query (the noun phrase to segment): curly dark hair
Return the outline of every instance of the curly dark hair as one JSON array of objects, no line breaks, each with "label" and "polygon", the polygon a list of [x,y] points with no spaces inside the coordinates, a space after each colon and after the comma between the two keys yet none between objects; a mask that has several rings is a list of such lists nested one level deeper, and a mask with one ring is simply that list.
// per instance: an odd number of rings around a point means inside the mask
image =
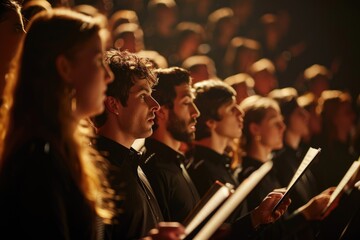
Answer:
[{"label": "curly dark hair", "polygon": [[[153,63],[147,58],[143,58],[133,53],[126,51],[122,51],[113,49],[106,52],[105,61],[109,66],[114,75],[114,81],[109,84],[107,90],[106,95],[118,99],[123,106],[126,106],[129,95],[130,89],[134,85],[136,81],[143,80],[148,81],[151,86],[157,85],[157,77],[154,71],[155,67]],[[103,114],[96,116],[93,120],[94,124],[98,127],[102,126],[106,121],[106,110]]]},{"label": "curly dark hair", "polygon": [[156,72],[159,82],[156,86],[153,95],[154,99],[162,106],[166,106],[171,109],[173,108],[173,102],[176,97],[175,87],[185,83],[186,84],[191,84],[191,80],[190,73],[185,69],[178,67],[172,67],[168,68],[162,69],[157,69]]},{"label": "curly dark hair", "polygon": [[16,1],[10,0],[2,0],[0,3],[0,22],[2,21],[6,13],[13,11],[15,12],[20,11],[20,6]]}]

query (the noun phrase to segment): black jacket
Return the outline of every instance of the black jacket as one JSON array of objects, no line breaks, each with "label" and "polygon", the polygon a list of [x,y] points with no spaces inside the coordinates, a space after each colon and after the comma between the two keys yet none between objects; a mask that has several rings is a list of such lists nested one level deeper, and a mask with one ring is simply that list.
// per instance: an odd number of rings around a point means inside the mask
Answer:
[{"label": "black jacket", "polygon": [[[215,181],[217,180],[223,183],[228,183],[234,186],[234,188],[238,187],[239,183],[237,179],[234,177],[230,168],[231,158],[223,154],[218,153],[209,148],[198,145],[195,145],[193,151],[193,159],[191,163],[188,167],[188,171],[196,186],[201,196],[205,194]],[[228,220],[232,222],[238,218],[247,214],[248,212],[247,205],[246,201],[241,204]]]},{"label": "black jacket", "polygon": [[1,168],[0,181],[0,239],[33,239],[40,240],[44,239],[65,240],[84,240],[95,239],[96,235],[95,218],[95,213],[93,208],[89,204],[73,179],[60,153],[56,150],[55,146],[45,139],[39,138],[35,138],[28,141],[11,153],[6,162]]},{"label": "black jacket", "polygon": [[[231,158],[223,154],[218,153],[209,148],[198,145],[196,145],[192,151],[192,160],[188,167],[188,171],[202,197],[217,179],[218,181],[224,183],[231,183],[235,188],[239,186],[238,180],[234,177],[230,168]],[[232,223],[230,234],[226,239],[250,239],[255,238],[260,231],[256,231],[252,226],[250,215],[248,213],[247,202],[245,201],[237,208],[226,222]]]},{"label": "black jacket", "polygon": [[183,164],[185,159],[183,155],[164,144],[153,139],[145,139],[144,156],[144,161],[142,167],[146,175],[148,176],[150,183],[154,190],[163,214],[165,221],[174,221],[183,222],[186,217],[195,206],[200,199],[196,189],[192,182],[192,180],[186,176],[187,172]]},{"label": "black jacket", "polygon": [[337,186],[344,175],[349,168],[352,164],[357,158],[356,154],[352,150],[349,144],[337,141],[331,145],[323,144],[318,144],[322,149],[317,162],[312,167],[314,174],[320,186],[321,191],[330,187]]},{"label": "black jacket", "polygon": [[150,186],[140,179],[138,171],[141,171],[139,165],[141,154],[137,152],[133,149],[129,149],[110,139],[100,136],[96,140],[96,145],[99,152],[110,162],[109,181],[111,186],[115,191],[117,196],[116,207],[117,207],[116,222],[111,225],[106,225],[105,230],[105,239],[137,239],[146,236],[150,230],[156,226],[163,218],[156,199],[153,194]]},{"label": "black jacket", "polygon": [[231,160],[228,156],[219,154],[211,149],[202,146],[196,145],[193,150],[193,160],[189,166],[188,171],[191,177],[201,196],[203,196],[213,184],[217,180],[223,183],[228,183],[232,184],[235,188],[239,185],[238,181],[234,177],[231,172],[230,166]]}]

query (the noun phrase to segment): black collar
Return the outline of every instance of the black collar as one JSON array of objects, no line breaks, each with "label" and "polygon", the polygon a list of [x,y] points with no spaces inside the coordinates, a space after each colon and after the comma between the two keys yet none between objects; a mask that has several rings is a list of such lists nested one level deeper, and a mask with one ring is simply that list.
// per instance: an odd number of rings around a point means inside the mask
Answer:
[{"label": "black collar", "polygon": [[229,168],[231,163],[231,158],[224,154],[220,154],[217,152],[207,147],[206,147],[199,145],[195,145],[194,150],[194,156],[195,160],[206,159],[206,161],[211,161],[217,164],[225,165],[226,168]]},{"label": "black collar", "polygon": [[130,148],[130,149],[106,137],[102,136],[99,135],[95,140],[95,144],[97,149],[101,154],[103,156],[112,164],[119,166],[121,166],[125,161],[128,162],[136,169],[139,164],[140,158],[141,158],[141,154],[135,150],[136,149]]},{"label": "black collar", "polygon": [[181,153],[175,150],[163,143],[157,140],[151,138],[147,138],[145,141],[145,152],[146,158],[145,156],[144,161],[145,165],[148,161],[151,161],[151,157],[156,155],[160,162],[161,161],[175,161],[176,165],[178,166],[185,161],[185,156]]}]

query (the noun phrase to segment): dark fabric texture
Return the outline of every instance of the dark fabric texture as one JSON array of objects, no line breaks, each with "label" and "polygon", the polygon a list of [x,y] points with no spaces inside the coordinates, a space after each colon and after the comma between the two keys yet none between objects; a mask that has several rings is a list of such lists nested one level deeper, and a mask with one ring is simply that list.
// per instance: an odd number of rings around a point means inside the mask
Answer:
[{"label": "dark fabric texture", "polygon": [[160,205],[165,221],[172,221],[183,222],[186,217],[195,206],[200,199],[196,189],[190,178],[187,178],[187,173],[183,163],[185,159],[183,155],[164,144],[153,139],[145,139],[144,156],[144,162],[142,163],[142,167],[154,191]]},{"label": "dark fabric texture", "polygon": [[139,165],[141,154],[137,152],[133,149],[129,149],[110,139],[100,136],[96,140],[96,146],[99,151],[110,163],[109,179],[111,187],[116,191],[116,205],[117,213],[113,224],[105,226],[105,239],[138,239],[147,235],[150,230],[155,227],[163,218],[156,199],[152,192],[153,190],[149,186],[143,176],[139,176]]},{"label": "dark fabric texture", "polygon": [[[281,218],[274,223],[266,226],[262,232],[258,235],[258,239],[315,239],[316,235],[317,223],[306,221],[302,214],[297,212],[293,214],[287,211]],[[273,168],[259,183],[249,195],[247,199],[248,204],[250,205],[249,208],[254,207],[260,203],[266,196],[269,193],[275,189],[278,189],[284,187],[279,181],[277,177],[275,168]],[[247,156],[243,158],[243,169],[242,176],[244,179],[248,176],[254,171],[258,169],[262,164],[259,160]]]},{"label": "dark fabric texture", "polygon": [[55,149],[47,140],[36,138],[28,141],[11,154],[2,169],[0,177],[0,239],[40,239],[68,240],[72,239],[76,240],[95,239],[96,236],[95,213],[72,178],[60,155]]},{"label": "dark fabric texture", "polygon": [[349,144],[341,142],[336,142],[331,145],[321,144],[318,145],[322,148],[318,162],[314,163],[313,170],[314,174],[320,186],[321,190],[327,189],[329,187],[337,186],[342,178],[353,162],[357,157],[350,147]]},{"label": "dark fabric texture", "polygon": [[[225,183],[229,183],[233,185],[235,189],[238,187],[239,183],[237,179],[235,179],[230,168],[231,158],[225,155],[216,152],[209,148],[198,145],[196,145],[192,151],[193,154],[191,163],[188,167],[188,171],[202,197],[217,179],[218,181]],[[225,239],[252,239],[262,231],[257,231],[252,226],[250,215],[248,214],[247,203],[245,200],[239,207],[235,209],[232,215],[227,219],[226,223],[231,223],[230,228],[230,234]]]},{"label": "dark fabric texture", "polygon": [[212,185],[217,180],[223,183],[229,183],[236,187],[239,185],[238,181],[234,177],[231,172],[230,166],[231,160],[228,156],[220,154],[208,148],[202,146],[196,145],[193,151],[193,160],[189,166],[188,171],[201,197],[205,194]]},{"label": "dark fabric texture", "polygon": [[[209,148],[198,145],[196,145],[193,150],[193,160],[188,167],[188,171],[193,181],[199,192],[201,197],[203,196],[214,183],[217,180],[223,183],[223,184],[228,183],[234,186],[235,190],[239,184],[238,180],[233,176],[230,168],[231,158],[223,154],[218,153]],[[227,221],[232,222],[240,217],[246,215],[248,211],[246,200],[236,209],[232,215]]]}]

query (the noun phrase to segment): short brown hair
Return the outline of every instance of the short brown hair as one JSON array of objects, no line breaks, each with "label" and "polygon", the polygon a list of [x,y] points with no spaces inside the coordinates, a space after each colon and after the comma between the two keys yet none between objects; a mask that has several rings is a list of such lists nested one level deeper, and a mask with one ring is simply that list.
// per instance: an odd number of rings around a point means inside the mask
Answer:
[{"label": "short brown hair", "polygon": [[207,80],[196,83],[194,86],[196,94],[196,97],[194,101],[195,104],[198,108],[201,114],[197,120],[196,131],[195,136],[197,141],[198,140],[212,136],[209,130],[205,122],[211,119],[219,121],[221,118],[218,112],[219,108],[225,104],[231,101],[236,94],[235,90],[225,83],[220,80]]}]

